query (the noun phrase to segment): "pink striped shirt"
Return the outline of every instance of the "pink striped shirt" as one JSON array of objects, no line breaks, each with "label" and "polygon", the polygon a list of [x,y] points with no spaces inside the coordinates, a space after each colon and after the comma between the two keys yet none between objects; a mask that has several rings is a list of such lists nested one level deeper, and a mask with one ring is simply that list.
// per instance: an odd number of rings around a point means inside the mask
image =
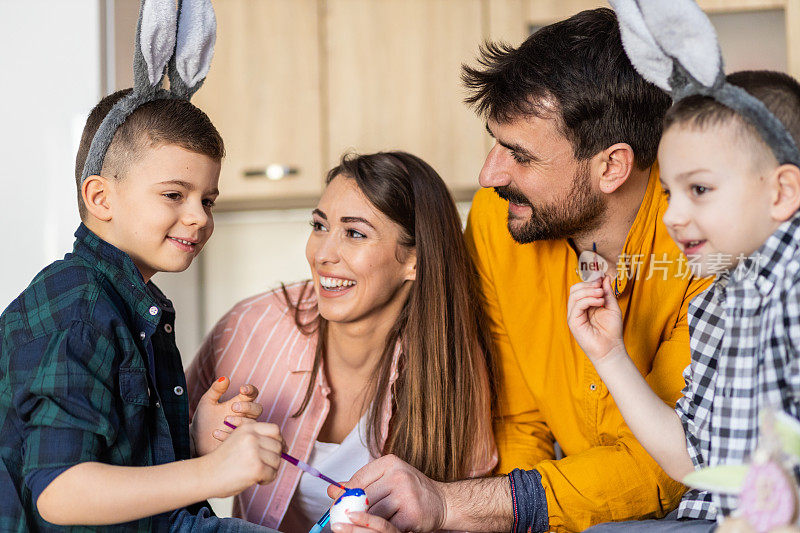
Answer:
[{"label": "pink striped shirt", "polygon": [[[257,386],[260,392],[258,399],[264,410],[259,420],[278,424],[289,454],[307,462],[329,410],[329,389],[323,368],[317,373],[316,384],[307,407],[299,417],[291,417],[303,400],[313,366],[316,344],[316,335],[305,336],[298,328],[279,289],[251,297],[235,305],[216,325],[208,335],[187,372],[190,406],[192,415],[202,393],[220,376],[227,376],[231,381],[230,391],[223,400],[233,396],[241,385],[249,383]],[[279,526],[290,503],[301,476],[300,470],[284,462],[272,484],[248,488],[234,499],[233,515],[255,523],[275,528]],[[480,438],[479,452],[470,475],[479,476],[489,473],[497,463],[497,453],[491,430],[486,430]],[[392,407],[391,398],[388,394],[382,416],[381,447],[387,438]],[[401,352],[399,342],[394,353],[389,384],[390,389],[398,377],[397,365]],[[287,288],[292,301],[296,301],[305,281]],[[304,309],[317,303],[315,293],[311,290],[300,306]]]}]

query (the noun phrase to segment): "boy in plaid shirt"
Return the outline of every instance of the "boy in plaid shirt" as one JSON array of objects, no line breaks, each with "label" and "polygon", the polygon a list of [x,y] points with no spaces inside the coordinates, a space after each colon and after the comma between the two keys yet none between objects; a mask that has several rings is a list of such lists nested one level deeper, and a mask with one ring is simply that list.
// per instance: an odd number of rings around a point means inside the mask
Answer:
[{"label": "boy in plaid shirt", "polygon": [[[669,475],[679,481],[695,468],[725,464],[743,464],[757,446],[759,412],[772,406],[800,418],[800,183],[800,168],[794,164],[780,164],[753,125],[733,110],[708,97],[697,95],[679,100],[667,114],[659,152],[662,185],[670,203],[663,219],[673,238],[704,276],[716,275],[713,285],[691,302],[689,309],[691,363],[684,373],[686,385],[674,411],[661,401],[641,377],[648,369],[636,369],[627,353],[622,335],[622,317],[607,277],[573,286],[569,300],[568,321],[573,334],[600,374],[636,437]],[[759,71],[730,74],[726,80],[758,99],[783,125],[796,144],[800,146],[800,85],[789,76],[774,72]],[[671,524],[656,520],[635,524],[638,529],[712,531],[717,517],[728,515],[736,507],[736,498],[690,489],[684,496]],[[615,529],[612,524],[595,527],[597,531]]]},{"label": "boy in plaid shirt", "polygon": [[232,401],[218,402],[230,382],[220,378],[204,396],[190,428],[185,378],[173,335],[174,311],[171,304],[149,279],[158,271],[175,272],[186,270],[213,232],[212,211],[224,149],[221,137],[204,113],[184,99],[158,99],[138,107],[116,131],[99,174],[81,180],[88,149],[105,115],[129,91],[121,91],[103,99],[88,117],[77,158],[76,178],[81,219],[73,253],[45,268],[0,317],[3,340],[0,354],[0,531],[57,531],[60,525],[84,525],[86,531],[117,523],[113,530],[272,531],[239,520],[215,518],[206,507],[186,508],[207,498],[233,495],[253,484],[271,482],[279,465],[282,443],[277,426],[264,423],[246,423],[220,444],[213,435],[227,415],[237,425],[260,414],[255,387],[245,386]]}]

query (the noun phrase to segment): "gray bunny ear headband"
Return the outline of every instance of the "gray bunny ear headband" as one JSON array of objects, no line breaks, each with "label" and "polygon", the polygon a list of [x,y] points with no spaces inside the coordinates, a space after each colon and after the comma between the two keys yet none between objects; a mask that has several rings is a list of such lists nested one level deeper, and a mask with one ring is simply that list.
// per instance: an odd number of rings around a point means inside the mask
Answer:
[{"label": "gray bunny ear headband", "polygon": [[[141,0],[134,52],[134,86],[132,92],[118,101],[109,112],[99,127],[91,143],[84,167],[81,182],[91,175],[100,175],[106,153],[116,131],[137,108],[146,103],[159,99],[182,99],[189,100],[202,84],[209,70],[216,37],[216,19],[210,0],[178,0],[177,5],[175,0]],[[166,90],[162,88],[165,70],[169,73],[170,89]]]},{"label": "gray bunny ear headband", "polygon": [[693,0],[609,0],[617,15],[624,49],[635,69],[646,79],[670,94],[675,102],[693,94],[707,96],[739,113],[755,127],[780,164],[792,164],[800,166],[800,151],[784,125],[768,110],[764,104],[741,88],[726,82],[722,58],[714,29],[708,18]]}]

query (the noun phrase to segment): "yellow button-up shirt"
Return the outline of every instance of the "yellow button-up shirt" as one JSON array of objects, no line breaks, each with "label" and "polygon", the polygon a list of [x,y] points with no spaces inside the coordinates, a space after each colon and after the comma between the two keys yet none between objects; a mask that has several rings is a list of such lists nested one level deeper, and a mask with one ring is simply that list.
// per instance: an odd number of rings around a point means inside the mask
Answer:
[{"label": "yellow button-up shirt", "polygon": [[[535,469],[541,474],[547,500],[550,528],[557,531],[580,531],[595,523],[663,516],[678,504],[685,487],[669,478],[636,440],[594,368],[572,336],[566,321],[569,288],[579,281],[577,254],[566,240],[544,241],[521,245],[513,241],[507,229],[507,203],[492,190],[484,189],[475,194],[465,236],[479,273],[502,372],[500,392],[501,416],[494,424],[500,457],[498,472],[506,473],[516,468]],[[667,206],[655,168],[651,173],[643,201],[627,237],[615,285],[624,319],[624,340],[629,354],[654,391],[673,407],[683,388],[682,372],[690,360],[687,308],[690,300],[706,288],[710,280],[691,277],[686,258],[671,239],[661,219]],[[553,442],[559,443],[565,457],[556,461]]]}]

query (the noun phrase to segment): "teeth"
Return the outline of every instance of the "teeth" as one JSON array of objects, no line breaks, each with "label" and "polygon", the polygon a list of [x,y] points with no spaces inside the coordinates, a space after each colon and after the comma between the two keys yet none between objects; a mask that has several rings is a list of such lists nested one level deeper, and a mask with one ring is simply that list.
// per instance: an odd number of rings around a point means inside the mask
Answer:
[{"label": "teeth", "polygon": [[176,238],[171,238],[174,240],[183,244],[188,245],[193,245],[194,243],[192,242]]},{"label": "teeth", "polygon": [[345,280],[340,278],[324,277],[320,277],[320,283],[323,287],[327,288],[346,287],[352,286],[356,284],[356,282],[351,280]]}]

